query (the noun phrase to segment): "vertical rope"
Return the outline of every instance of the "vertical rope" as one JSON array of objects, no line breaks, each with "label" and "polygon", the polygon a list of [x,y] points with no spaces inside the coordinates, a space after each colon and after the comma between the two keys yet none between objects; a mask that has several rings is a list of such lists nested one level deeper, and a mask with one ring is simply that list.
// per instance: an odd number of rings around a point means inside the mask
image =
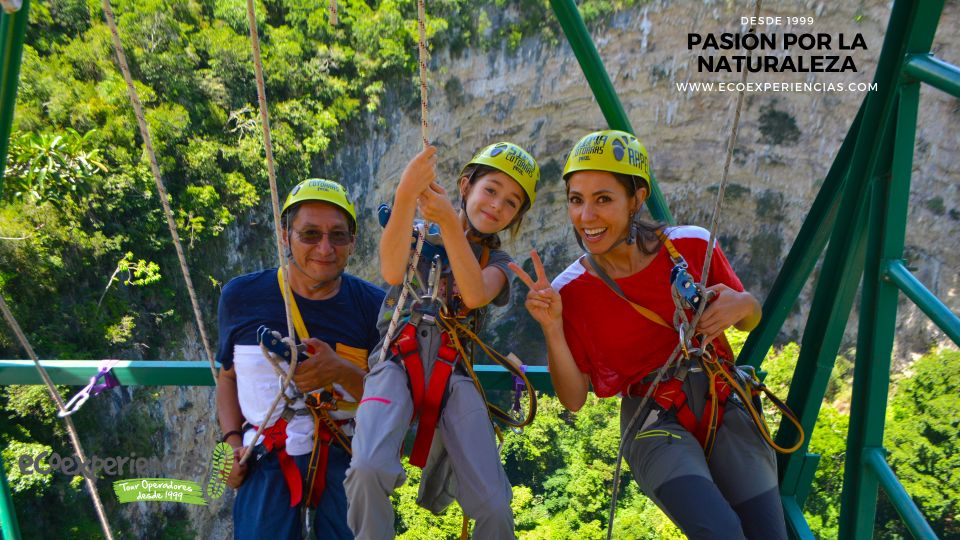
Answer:
[{"label": "vertical rope", "polygon": [[[421,133],[423,149],[427,147],[429,138],[427,98],[428,92],[426,80],[427,74],[426,64],[427,60],[427,52],[425,28],[425,5],[424,0],[418,0],[418,23],[419,39],[418,43],[421,104]],[[381,355],[381,360],[385,359],[391,342],[398,325],[399,318],[408,295],[408,287],[403,285],[391,321],[384,339]],[[422,250],[422,246],[428,225],[426,223],[420,230],[416,245],[408,265],[408,271],[404,279],[409,279],[415,272]]]},{"label": "vertical rope", "polygon": [[329,0],[329,21],[332,26],[338,26],[337,0]]},{"label": "vertical rope", "polygon": [[[91,495],[100,525],[107,540],[113,540],[111,529],[101,500],[96,487],[95,481],[86,465],[88,463],[79,438],[78,433],[69,415],[61,416],[67,428],[70,441],[77,456],[81,463],[80,471],[84,478],[87,488]],[[1,293],[0,296],[0,310],[8,324],[33,362],[52,398],[55,402],[60,413],[67,413],[66,408],[63,400],[45,369],[41,365],[35,352],[9,308]]]},{"label": "vertical rope", "polygon": [[[701,286],[706,286],[709,270],[711,265],[713,252],[716,245],[716,240],[722,205],[734,148],[738,134],[742,108],[745,92],[748,69],[744,68],[741,73],[741,89],[738,96],[733,124],[727,148],[725,161],[713,212],[709,241],[701,276]],[[753,17],[754,21],[759,17],[761,0],[756,0]],[[701,314],[707,303],[702,301],[698,315]],[[751,50],[746,53],[747,60],[744,65],[749,65]],[[755,32],[756,26],[751,26],[748,32]]]},{"label": "vertical rope", "polygon": [[427,52],[425,28],[425,4],[424,0],[418,0],[418,19],[419,41],[418,45],[419,55],[420,90],[421,96],[421,136],[424,149],[429,143],[428,130],[427,81],[427,70],[426,65],[428,53]]},{"label": "vertical rope", "polygon": [[294,343],[295,332],[290,307],[292,293],[288,261],[283,248],[279,199],[271,137],[261,54],[253,0],[247,0],[247,11],[249,31],[255,70],[255,74],[268,175],[270,187],[277,253],[284,279],[284,287],[281,293],[284,303],[287,325],[287,334],[290,338],[291,358],[288,370],[278,393],[239,463],[244,464],[252,454],[253,449],[287,388],[298,363],[298,355]]},{"label": "vertical rope", "polygon": [[129,96],[149,160],[151,170],[178,258],[182,274],[186,284],[200,337],[208,360],[215,384],[217,379],[217,374],[214,362],[214,356],[207,337],[200,308],[194,288],[165,187],[161,175],[149,130],[144,116],[143,109],[133,82],[120,39],[112,8],[109,0],[102,0],[103,11],[112,36],[113,44],[119,66],[125,80]]},{"label": "vertical rope", "polygon": [[[745,67],[741,72],[741,89],[739,93],[730,137],[727,146],[725,162],[713,212],[709,239],[700,281],[701,288],[706,286],[714,249],[716,244],[716,238],[728,174],[738,133],[748,71]],[[650,386],[639,407],[629,422],[626,430],[622,433],[617,457],[607,532],[607,540],[612,539],[617,500],[617,489],[620,474],[622,457],[626,441],[639,418],[649,399],[652,395],[669,365],[673,363],[681,346],[688,348],[694,332],[690,331],[682,338],[686,343],[679,344],[669,360],[659,372],[655,381]],[[695,329],[707,304],[706,300],[702,301],[698,310],[695,314],[690,326],[691,330]],[[760,16],[761,0],[756,0],[754,11],[754,21]],[[747,65],[752,51],[747,50]],[[756,27],[751,27],[748,32],[754,32]]]}]

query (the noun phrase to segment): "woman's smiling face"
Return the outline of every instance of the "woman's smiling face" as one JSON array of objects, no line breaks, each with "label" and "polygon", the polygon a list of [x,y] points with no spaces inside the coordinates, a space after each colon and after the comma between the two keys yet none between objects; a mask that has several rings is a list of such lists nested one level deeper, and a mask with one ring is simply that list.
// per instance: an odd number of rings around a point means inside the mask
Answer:
[{"label": "woman's smiling face", "polygon": [[567,178],[567,205],[569,218],[577,233],[582,239],[585,247],[590,253],[598,254],[606,252],[619,240],[627,236],[630,223],[630,217],[637,209],[639,205],[638,201],[646,197],[645,188],[640,188],[634,196],[629,196],[625,186],[611,172],[591,170],[576,171]]}]

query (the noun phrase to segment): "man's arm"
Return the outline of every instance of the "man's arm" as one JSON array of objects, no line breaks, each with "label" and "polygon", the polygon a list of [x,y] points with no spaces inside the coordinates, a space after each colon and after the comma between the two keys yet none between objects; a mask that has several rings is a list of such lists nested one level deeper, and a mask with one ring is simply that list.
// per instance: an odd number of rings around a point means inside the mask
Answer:
[{"label": "man's arm", "polygon": [[239,460],[243,453],[242,426],[244,419],[240,407],[237,389],[236,373],[232,367],[228,369],[221,369],[217,380],[216,397],[218,414],[221,432],[230,435],[223,440],[234,449],[234,463],[226,483],[235,490],[242,484],[246,473],[246,464],[240,465]]}]

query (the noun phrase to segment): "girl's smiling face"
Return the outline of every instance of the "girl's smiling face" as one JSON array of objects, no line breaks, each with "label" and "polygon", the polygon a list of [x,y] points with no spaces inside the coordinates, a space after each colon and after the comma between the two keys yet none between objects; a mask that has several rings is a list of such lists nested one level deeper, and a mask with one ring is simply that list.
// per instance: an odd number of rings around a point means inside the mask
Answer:
[{"label": "girl's smiling face", "polygon": [[526,196],[519,184],[503,171],[493,170],[476,179],[471,186],[467,177],[461,178],[461,193],[464,193],[465,207],[470,221],[479,232],[485,234],[496,233],[506,228],[514,221],[523,205]]}]

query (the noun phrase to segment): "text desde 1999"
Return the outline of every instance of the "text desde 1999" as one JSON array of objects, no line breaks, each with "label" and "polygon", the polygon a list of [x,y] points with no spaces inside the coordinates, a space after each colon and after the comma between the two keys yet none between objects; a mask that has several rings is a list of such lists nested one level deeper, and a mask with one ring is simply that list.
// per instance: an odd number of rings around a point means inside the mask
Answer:
[{"label": "text desde 1999", "polygon": [[814,17],[796,16],[764,16],[760,17],[744,16],[740,18],[740,25],[752,27],[757,26],[766,26],[781,25],[785,23],[789,25],[813,25],[814,21]]}]

